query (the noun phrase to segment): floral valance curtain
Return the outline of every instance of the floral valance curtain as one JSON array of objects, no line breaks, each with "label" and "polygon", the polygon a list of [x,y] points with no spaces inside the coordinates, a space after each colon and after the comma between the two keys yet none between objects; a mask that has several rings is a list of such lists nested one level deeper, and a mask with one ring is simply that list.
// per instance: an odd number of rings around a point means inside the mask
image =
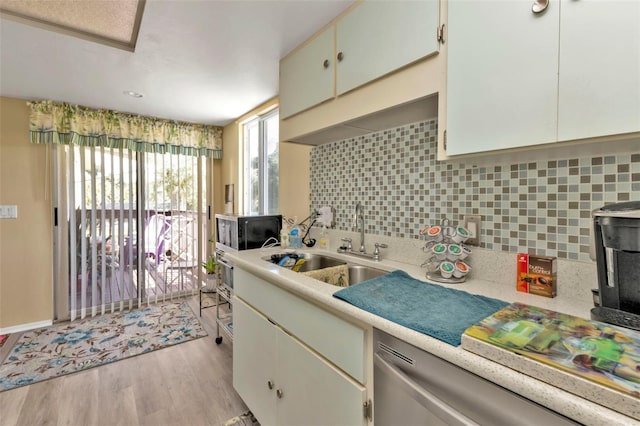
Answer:
[{"label": "floral valance curtain", "polygon": [[47,101],[28,102],[30,109],[30,138],[32,143],[41,144],[70,144],[84,146],[102,146],[112,148],[123,148],[136,151],[180,154],[211,157],[217,159],[222,158],[222,127],[167,120],[122,113],[110,110],[96,110],[80,106]]}]

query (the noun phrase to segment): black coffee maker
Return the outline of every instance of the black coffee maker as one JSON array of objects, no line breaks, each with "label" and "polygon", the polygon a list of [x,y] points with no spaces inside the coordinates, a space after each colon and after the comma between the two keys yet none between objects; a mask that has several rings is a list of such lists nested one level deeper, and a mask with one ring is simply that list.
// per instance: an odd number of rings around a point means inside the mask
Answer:
[{"label": "black coffee maker", "polygon": [[598,275],[598,289],[600,305],[591,310],[591,318],[597,320],[633,329],[640,330],[640,201],[634,201],[607,205],[593,212],[594,241]]}]

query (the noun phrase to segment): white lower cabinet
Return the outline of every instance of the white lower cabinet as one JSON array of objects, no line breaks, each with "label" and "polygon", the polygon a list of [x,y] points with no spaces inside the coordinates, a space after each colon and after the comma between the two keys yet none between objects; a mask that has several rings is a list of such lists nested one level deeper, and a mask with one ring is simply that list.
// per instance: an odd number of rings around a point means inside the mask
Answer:
[{"label": "white lower cabinet", "polygon": [[366,390],[362,385],[345,374],[280,327],[238,298],[234,297],[233,385],[236,390],[262,425],[362,425],[367,423],[362,410],[366,398]]},{"label": "white lower cabinet", "polygon": [[233,314],[234,334],[233,351],[233,386],[263,425],[277,424],[275,407],[277,347],[276,341],[277,329],[263,317],[243,302],[234,297],[233,302],[234,309]]}]

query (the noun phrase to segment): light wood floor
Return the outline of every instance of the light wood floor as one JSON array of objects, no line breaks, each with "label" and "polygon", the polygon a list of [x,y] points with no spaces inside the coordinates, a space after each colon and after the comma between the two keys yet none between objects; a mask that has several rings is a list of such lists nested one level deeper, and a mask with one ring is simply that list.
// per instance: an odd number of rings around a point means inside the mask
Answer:
[{"label": "light wood floor", "polygon": [[[116,425],[130,426],[139,425],[222,425],[227,420],[249,410],[232,387],[232,346],[226,335],[220,345],[215,344],[215,307],[203,311],[202,322],[209,335],[206,337],[73,374],[0,393],[0,426],[23,425],[67,425],[71,426]],[[187,299],[198,316],[198,298]]]}]

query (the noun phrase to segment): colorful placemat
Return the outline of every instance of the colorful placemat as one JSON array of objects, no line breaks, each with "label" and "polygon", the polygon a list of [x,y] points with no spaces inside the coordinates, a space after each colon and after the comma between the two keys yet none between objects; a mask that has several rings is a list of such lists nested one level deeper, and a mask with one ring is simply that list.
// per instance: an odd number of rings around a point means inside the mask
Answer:
[{"label": "colorful placemat", "polygon": [[640,333],[633,330],[573,316],[519,303],[513,303],[466,330],[464,334],[477,339],[592,381],[635,397],[640,397]]}]

